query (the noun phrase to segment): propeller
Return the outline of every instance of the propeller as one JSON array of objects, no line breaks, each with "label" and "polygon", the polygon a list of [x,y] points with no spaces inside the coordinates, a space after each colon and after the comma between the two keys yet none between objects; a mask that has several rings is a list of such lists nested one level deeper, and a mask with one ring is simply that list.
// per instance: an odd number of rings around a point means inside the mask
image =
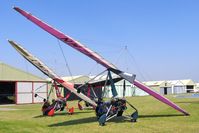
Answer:
[{"label": "propeller", "polygon": [[37,94],[35,94],[34,97],[38,97],[44,100],[46,100],[44,97],[40,96]]}]

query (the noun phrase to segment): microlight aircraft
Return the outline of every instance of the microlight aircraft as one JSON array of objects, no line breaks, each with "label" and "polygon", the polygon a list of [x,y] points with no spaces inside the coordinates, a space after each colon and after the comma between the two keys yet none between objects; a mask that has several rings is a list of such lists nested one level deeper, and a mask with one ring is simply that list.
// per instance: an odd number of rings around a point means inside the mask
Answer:
[{"label": "microlight aircraft", "polygon": [[37,61],[31,56],[23,50],[15,42],[11,41],[10,42],[17,50],[21,54],[29,61],[33,64],[54,81],[70,91],[79,97],[83,100],[87,102],[92,106],[95,107],[96,114],[100,125],[104,125],[106,121],[114,117],[121,116],[126,109],[127,108],[126,104],[130,104],[130,106],[136,110],[131,116],[132,121],[136,121],[137,117],[137,109],[134,108],[126,99],[117,97],[117,93],[112,80],[111,72],[128,81],[137,87],[146,92],[153,97],[185,115],[189,115],[189,113],[184,110],[174,103],[168,99],[154,91],[137,80],[134,78],[136,78],[135,74],[130,74],[118,69],[118,68],[98,54],[79,42],[68,36],[59,31],[31,14],[17,7],[14,7],[15,10],[32,22],[44,30],[57,38],[73,48],[87,56],[95,61],[105,67],[108,72],[108,76],[110,80],[112,83],[111,84],[113,97],[110,101],[106,102],[105,102],[100,98],[96,101],[88,97],[81,93],[81,89],[79,90],[76,89],[73,84],[67,82],[62,79],[49,69],[48,70],[47,66]]}]

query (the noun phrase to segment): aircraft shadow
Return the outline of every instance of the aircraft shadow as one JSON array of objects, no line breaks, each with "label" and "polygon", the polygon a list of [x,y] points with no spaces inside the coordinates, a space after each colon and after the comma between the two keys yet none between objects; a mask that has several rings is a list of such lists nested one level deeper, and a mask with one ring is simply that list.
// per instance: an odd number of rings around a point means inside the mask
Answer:
[{"label": "aircraft shadow", "polygon": [[163,117],[176,117],[185,116],[182,114],[171,114],[167,115],[139,115],[139,118],[150,118]]},{"label": "aircraft shadow", "polygon": [[[78,119],[74,120],[66,121],[59,123],[48,125],[48,127],[52,127],[67,126],[81,124],[90,123],[97,122],[97,118],[95,117],[90,117],[86,118]],[[185,116],[182,114],[172,114],[170,115],[140,115],[138,119],[141,118],[149,118],[164,117],[174,117],[178,116],[176,117]],[[123,116],[119,117],[116,117],[108,121],[109,122],[119,123],[128,122],[126,121],[130,122],[130,119],[127,118]]]},{"label": "aircraft shadow", "polygon": [[[54,116],[51,117],[57,116],[63,116],[61,115],[65,116],[63,115],[67,116],[65,115],[70,115],[69,113],[65,112],[56,112]],[[94,111],[92,110],[84,112],[83,111],[75,112],[71,115],[73,115],[80,114],[85,114],[83,113],[87,114],[85,113],[90,113]],[[50,116],[39,115],[37,116],[32,117],[35,118],[39,118],[46,117],[50,117]]]},{"label": "aircraft shadow", "polygon": [[90,123],[95,122],[97,121],[96,117],[87,117],[89,118],[84,118],[80,119],[72,120],[59,123],[49,125],[49,127],[65,126],[75,125],[80,124]]},{"label": "aircraft shadow", "polygon": [[[67,121],[59,123],[48,125],[50,127],[66,126],[81,124],[89,123],[98,122],[96,117],[94,116],[95,117],[90,117],[79,119]],[[127,118],[123,116],[119,117],[116,117],[108,121],[108,122],[121,123],[128,121],[130,122],[130,119]]]},{"label": "aircraft shadow", "polygon": [[[150,118],[165,117],[176,117],[185,116],[182,114],[171,114],[167,115],[163,114],[164,115],[140,115],[139,114],[138,119],[141,118]],[[119,116],[121,117],[116,117],[110,120],[109,122],[114,122],[118,123],[119,121],[119,123],[123,122],[130,121],[130,118],[127,118],[123,116]]]},{"label": "aircraft shadow", "polygon": [[199,101],[182,101],[178,102],[175,103],[188,103],[199,104]]}]

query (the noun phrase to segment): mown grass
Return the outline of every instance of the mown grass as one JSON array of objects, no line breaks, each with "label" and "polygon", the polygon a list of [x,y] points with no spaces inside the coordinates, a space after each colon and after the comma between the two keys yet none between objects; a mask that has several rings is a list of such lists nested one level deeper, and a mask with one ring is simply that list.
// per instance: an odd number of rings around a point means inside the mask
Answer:
[{"label": "mown grass", "polygon": [[[149,96],[144,97],[135,97],[127,98],[132,104],[136,106],[139,111],[139,118],[137,123],[132,123],[127,120],[123,119],[115,119],[107,122],[105,126],[101,127],[96,120],[95,114],[93,110],[89,110],[79,111],[77,108],[74,115],[69,115],[64,112],[59,112],[53,117],[43,117],[40,110],[41,104],[16,105],[12,106],[0,106],[0,108],[13,108],[18,110],[0,111],[0,133],[31,133],[35,132],[42,133],[50,133],[48,132],[57,133],[63,133],[67,132],[74,133],[82,133],[86,132],[91,133],[98,133],[96,132],[107,133],[111,132],[118,133],[123,133],[134,132],[138,133],[149,132],[157,132],[166,133],[170,132],[189,133],[199,133],[199,98],[197,99],[174,98],[173,96],[167,97],[191,114],[190,116],[185,116],[162,103]],[[68,103],[71,106],[77,107],[77,101],[73,101]],[[129,107],[126,113],[130,114],[134,111]]]}]

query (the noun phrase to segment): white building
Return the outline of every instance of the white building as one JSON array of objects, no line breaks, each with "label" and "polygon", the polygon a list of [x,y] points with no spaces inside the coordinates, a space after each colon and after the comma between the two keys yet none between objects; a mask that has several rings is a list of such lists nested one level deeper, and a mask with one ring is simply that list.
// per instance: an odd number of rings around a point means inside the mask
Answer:
[{"label": "white building", "polygon": [[[126,82],[125,85],[126,83],[125,96],[133,96],[135,93],[136,88],[129,82],[127,81],[125,81]],[[115,87],[118,94],[118,97],[123,97],[124,89],[124,84],[124,80],[122,80],[120,81],[116,83],[115,82]],[[106,89],[105,94],[106,92],[105,97],[112,97],[111,86],[108,86]]]},{"label": "white building", "polygon": [[166,82],[170,83],[172,86],[172,94],[177,94],[186,93],[186,89],[185,86],[181,80],[171,80]]},{"label": "white building", "polygon": [[196,87],[196,83],[192,80],[191,79],[187,79],[185,80],[180,80],[184,85],[185,88],[187,93],[194,92],[195,92]]},{"label": "white building", "polygon": [[153,81],[143,82],[144,84],[150,88],[158,93],[163,95],[172,94],[177,94],[186,93],[195,92],[196,86],[196,85],[193,80],[189,79],[185,79],[187,80],[176,80],[160,81]]},{"label": "white building", "polygon": [[35,94],[37,94],[42,97],[45,98],[47,97],[48,86],[48,82],[45,80],[39,77],[27,72],[21,70],[6,64],[0,62],[0,104],[20,104],[35,103],[39,103],[43,102],[43,99],[39,97],[34,97]]},{"label": "white building", "polygon": [[195,92],[199,92],[199,83],[196,83],[196,85]]},{"label": "white building", "polygon": [[156,92],[163,95],[172,94],[172,85],[166,81],[150,81],[146,82],[143,82],[144,84]]}]

